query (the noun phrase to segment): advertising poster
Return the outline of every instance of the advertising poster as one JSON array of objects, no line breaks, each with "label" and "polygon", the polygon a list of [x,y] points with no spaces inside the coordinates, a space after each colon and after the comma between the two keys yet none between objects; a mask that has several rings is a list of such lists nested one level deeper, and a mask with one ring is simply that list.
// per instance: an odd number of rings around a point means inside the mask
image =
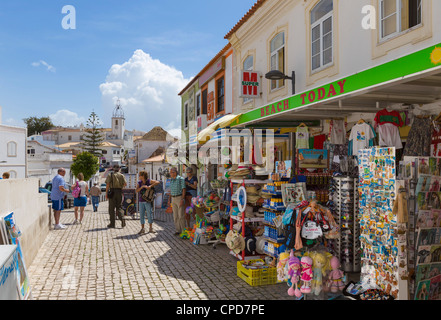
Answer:
[{"label": "advertising poster", "polygon": [[25,265],[24,258],[22,251],[21,244],[19,238],[22,234],[20,230],[15,221],[14,213],[12,212],[3,217],[3,224],[2,233],[6,230],[4,237],[8,239],[9,243],[13,245],[17,245],[17,262],[16,266],[17,274],[17,285],[19,293],[20,299],[25,300],[30,299],[30,288],[29,279]]},{"label": "advertising poster", "polygon": [[328,169],[328,150],[310,149],[298,149],[298,163],[300,169]]}]

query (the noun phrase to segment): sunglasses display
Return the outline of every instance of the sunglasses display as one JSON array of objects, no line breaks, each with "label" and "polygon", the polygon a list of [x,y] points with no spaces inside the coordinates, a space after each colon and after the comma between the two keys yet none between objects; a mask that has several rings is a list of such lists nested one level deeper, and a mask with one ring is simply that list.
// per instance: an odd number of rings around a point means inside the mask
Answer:
[{"label": "sunglasses display", "polygon": [[332,203],[336,217],[334,218],[339,222],[341,233],[336,245],[336,251],[339,255],[343,270],[347,272],[360,272],[360,243],[359,239],[360,233],[360,225],[358,221],[359,202],[358,201],[359,196],[358,191],[358,178],[343,176],[337,176],[333,178],[330,189],[330,193],[332,196]]}]

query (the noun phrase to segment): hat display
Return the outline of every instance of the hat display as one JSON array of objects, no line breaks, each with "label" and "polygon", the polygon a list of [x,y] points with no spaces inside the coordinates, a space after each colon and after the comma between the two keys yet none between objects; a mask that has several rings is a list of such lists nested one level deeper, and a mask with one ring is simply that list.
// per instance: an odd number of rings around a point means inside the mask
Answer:
[{"label": "hat display", "polygon": [[260,237],[256,237],[256,247],[255,251],[259,254],[265,254],[264,247],[265,249],[265,243],[266,241],[263,236],[258,236]]},{"label": "hat display", "polygon": [[245,249],[245,241],[242,235],[241,235],[233,230],[230,230],[225,239],[225,242],[228,248],[234,252],[236,255]]},{"label": "hat display", "polygon": [[256,252],[256,247],[257,249],[256,242],[256,238],[253,236],[247,236],[245,240],[245,253],[249,255],[254,255]]}]

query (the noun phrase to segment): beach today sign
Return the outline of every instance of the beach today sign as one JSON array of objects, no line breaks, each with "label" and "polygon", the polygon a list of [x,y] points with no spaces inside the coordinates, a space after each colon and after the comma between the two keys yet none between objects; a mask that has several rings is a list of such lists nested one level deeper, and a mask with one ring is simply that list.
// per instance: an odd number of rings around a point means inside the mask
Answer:
[{"label": "beach today sign", "polygon": [[305,91],[282,100],[255,109],[247,112],[241,115],[236,126],[240,126],[266,118],[280,113],[284,113],[297,108],[307,107],[309,105],[341,97],[342,98],[350,94],[357,94],[357,92],[377,88],[383,84],[397,82],[401,81],[406,78],[427,72],[432,72],[437,70],[441,70],[441,43],[438,44],[371,68],[353,74],[319,87]]}]

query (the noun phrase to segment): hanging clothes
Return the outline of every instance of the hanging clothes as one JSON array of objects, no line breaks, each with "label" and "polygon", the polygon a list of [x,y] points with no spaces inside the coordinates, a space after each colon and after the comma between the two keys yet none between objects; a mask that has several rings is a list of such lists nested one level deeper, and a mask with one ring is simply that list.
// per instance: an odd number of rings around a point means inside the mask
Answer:
[{"label": "hanging clothes", "polygon": [[441,129],[437,131],[434,127],[433,133],[432,131],[431,150],[431,156],[434,157],[441,157]]},{"label": "hanging clothes", "polygon": [[409,133],[405,147],[403,152],[403,156],[430,156],[432,137],[432,133],[433,127],[431,118],[421,118],[415,117]]},{"label": "hanging clothes", "polygon": [[383,109],[377,113],[374,119],[375,123],[374,127],[376,128],[378,125],[382,125],[386,123],[389,123],[394,125],[398,127],[400,127],[404,125],[403,121],[398,111],[392,110],[394,111],[388,111],[387,109]]},{"label": "hanging clothes", "polygon": [[373,131],[371,126],[367,123],[363,123],[357,124],[353,126],[349,139],[350,140],[352,141],[352,154],[356,156],[358,156],[358,151],[369,147],[369,141],[375,137],[374,131]]},{"label": "hanging clothes", "polygon": [[346,134],[344,120],[331,120],[331,125],[330,138],[331,144],[339,144],[341,145],[346,143]]},{"label": "hanging clothes", "polygon": [[296,130],[296,149],[309,149],[309,131],[308,127],[304,126],[298,126]]},{"label": "hanging clothes", "polygon": [[313,149],[323,149],[324,147],[324,143],[326,140],[327,136],[326,134],[323,134],[315,136],[314,137]]},{"label": "hanging clothes", "polygon": [[399,130],[397,126],[391,123],[385,123],[383,124],[378,126],[379,140],[379,146],[394,147],[397,149],[402,149],[403,147],[402,142],[400,136]]}]

